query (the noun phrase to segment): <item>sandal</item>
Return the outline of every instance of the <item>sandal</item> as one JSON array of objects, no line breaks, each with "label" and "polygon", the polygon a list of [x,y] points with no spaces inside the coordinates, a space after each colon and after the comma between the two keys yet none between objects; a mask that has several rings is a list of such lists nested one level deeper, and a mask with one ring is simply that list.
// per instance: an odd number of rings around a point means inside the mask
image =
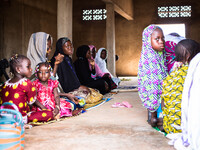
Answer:
[{"label": "sandal", "polygon": [[133,108],[131,107],[133,106],[126,101],[123,101],[122,103],[125,107],[129,108]]},{"label": "sandal", "polygon": [[112,105],[110,106],[114,108],[125,107],[125,106],[118,102],[117,102]]}]

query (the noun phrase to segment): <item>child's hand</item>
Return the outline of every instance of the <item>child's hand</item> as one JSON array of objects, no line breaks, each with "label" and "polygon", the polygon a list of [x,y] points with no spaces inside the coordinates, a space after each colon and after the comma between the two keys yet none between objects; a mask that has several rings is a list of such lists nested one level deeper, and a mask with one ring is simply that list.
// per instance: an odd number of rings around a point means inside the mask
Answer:
[{"label": "child's hand", "polygon": [[75,96],[73,101],[75,104],[79,104],[79,99],[76,97]]},{"label": "child's hand", "polygon": [[59,109],[60,108],[56,107],[55,108],[53,111],[54,117],[58,115],[59,113]]},{"label": "child's hand", "polygon": [[73,101],[76,105],[77,104],[79,103],[79,99],[75,96],[71,94],[68,94],[67,96],[69,100]]},{"label": "child's hand", "polygon": [[55,64],[55,65],[59,64],[63,61],[64,55],[63,55],[59,53],[56,57],[55,55],[55,61],[56,59]]}]

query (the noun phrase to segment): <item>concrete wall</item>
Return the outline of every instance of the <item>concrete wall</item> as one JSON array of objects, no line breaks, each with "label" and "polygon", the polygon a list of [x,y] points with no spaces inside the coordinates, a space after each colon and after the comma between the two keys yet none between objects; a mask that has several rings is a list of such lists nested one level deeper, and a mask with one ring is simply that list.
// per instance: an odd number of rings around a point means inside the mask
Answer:
[{"label": "concrete wall", "polygon": [[[186,27],[186,37],[191,38],[199,42],[200,40],[200,22],[199,18],[200,10],[200,1],[192,0],[183,0],[179,1],[169,0],[165,0],[161,1],[157,0],[152,1],[144,0],[133,0],[134,12],[133,11],[134,20],[128,21],[118,14],[115,14],[116,46],[116,53],[119,57],[119,59],[116,63],[116,74],[122,76],[133,75],[137,75],[138,62],[140,55],[142,43],[142,32],[145,27],[152,23],[159,24],[185,23]],[[57,38],[57,0],[35,0],[1,0],[0,7],[0,58],[9,58],[14,53],[26,54],[29,38],[33,32],[43,31],[52,35],[54,39],[54,43],[53,48],[55,48],[55,42]],[[73,42],[75,49],[82,44],[94,44],[98,49],[101,47],[106,47],[106,21],[82,21],[82,9],[101,8],[105,8],[106,6],[102,0],[73,0]],[[172,6],[175,5],[192,5],[192,18],[159,18],[157,14],[157,6]],[[124,3],[124,0],[120,1]],[[119,5],[125,8],[125,6]]]},{"label": "concrete wall", "polygon": [[[200,34],[196,34],[200,32],[200,21],[198,17],[200,12],[200,1],[191,0],[190,2],[187,0],[176,1],[172,0],[161,1],[157,0],[152,1],[144,0],[134,0],[133,2],[134,10],[133,15],[134,20],[130,21],[127,20],[118,14],[116,13],[115,23],[116,37],[116,53],[119,57],[119,59],[116,63],[116,74],[122,76],[130,76],[137,75],[138,62],[140,57],[142,42],[142,33],[144,28],[150,24],[166,24],[181,23],[185,23],[186,27],[186,37],[191,38],[199,42],[200,40]],[[106,47],[106,40],[105,21],[101,21],[85,22],[81,20],[81,14],[82,9],[93,8],[101,8],[106,6],[98,0],[93,0],[91,3],[89,0],[85,0],[83,4],[80,0],[74,0],[73,9],[74,9],[73,33],[73,40],[75,48],[82,44],[94,44],[98,48],[102,47]],[[157,7],[162,6],[175,6],[178,5],[192,5],[192,18],[159,18],[157,14]],[[121,5],[119,6],[126,7],[126,5]],[[126,9],[127,8],[121,8]]]},{"label": "concrete wall", "polygon": [[[91,0],[93,1],[88,0],[84,0],[84,2],[80,0],[73,0],[73,44],[76,52],[77,47],[84,44],[89,45],[95,45],[97,48],[98,49],[102,47],[106,47],[106,22],[105,20],[101,21],[83,21],[82,18],[82,13],[83,9],[105,9],[106,7],[105,3],[100,0]],[[76,59],[75,54],[74,52],[74,57],[72,58]]]},{"label": "concrete wall", "polygon": [[[192,1],[184,0],[179,1],[169,0],[162,1],[156,0],[152,1],[144,0],[134,0],[134,21],[128,21],[116,14],[116,52],[119,56],[119,60],[116,65],[117,67],[115,72],[119,75],[137,75],[137,71],[138,63],[140,56],[141,49],[142,43],[142,33],[144,28],[150,24],[164,24],[181,23],[185,23],[186,29],[186,37],[193,39],[200,42],[200,34],[198,34],[200,31],[200,22],[199,18],[200,10],[199,11],[200,5],[200,1],[190,0]],[[157,6],[177,6],[180,5],[192,5],[192,18],[159,18],[157,14]]]},{"label": "concrete wall", "polygon": [[[55,40],[57,39],[57,1],[55,0],[33,0],[1,0],[0,11],[0,52],[0,59],[5,58],[9,58],[12,54],[17,53],[26,55],[29,39],[32,33],[41,31],[46,32],[52,35]],[[55,41],[54,43],[54,49],[55,47]]]}]

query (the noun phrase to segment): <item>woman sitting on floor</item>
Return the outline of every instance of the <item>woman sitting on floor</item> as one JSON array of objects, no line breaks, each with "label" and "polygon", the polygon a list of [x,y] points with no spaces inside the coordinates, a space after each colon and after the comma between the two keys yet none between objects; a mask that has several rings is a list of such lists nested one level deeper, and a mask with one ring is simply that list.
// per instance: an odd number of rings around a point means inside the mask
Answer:
[{"label": "woman sitting on floor", "polygon": [[[95,62],[94,59],[96,56],[96,47],[93,45],[89,45],[91,56],[88,60],[89,64],[89,67],[92,72],[92,68],[94,68],[96,73],[95,75],[92,75],[92,78],[96,79],[101,78],[108,78],[106,77],[110,78],[111,86],[111,90],[117,88],[117,86],[113,80],[112,81],[111,77],[109,73],[103,73],[99,67]],[[92,65],[93,63],[93,67]]]},{"label": "woman sitting on floor", "polygon": [[79,96],[85,98],[87,104],[88,103],[92,103],[98,101],[102,99],[103,95],[102,95],[94,90],[82,85],[81,84],[76,74],[72,61],[71,57],[73,53],[73,47],[72,43],[67,37],[63,37],[58,40],[56,44],[56,50],[53,57],[52,56],[51,63],[51,64],[53,68],[56,60],[55,57],[56,56],[60,53],[60,54],[64,55],[64,57],[63,61],[59,64],[58,63],[57,71],[58,79],[61,85],[64,92],[67,93],[69,92],[70,93],[76,96]]},{"label": "woman sitting on floor", "polygon": [[[108,75],[100,78],[94,78],[94,77],[96,74],[95,67],[95,63],[93,59],[91,59],[91,55],[89,46],[87,45],[83,45],[79,47],[78,48],[76,52],[77,59],[74,63],[75,69],[78,77],[81,83],[82,84],[89,87],[94,88],[99,90],[101,94],[104,94],[110,91],[111,89],[111,80]],[[90,70],[89,65],[90,63],[92,70],[92,71]]]},{"label": "woman sitting on floor", "polygon": [[100,48],[97,53],[95,58],[95,62],[99,67],[103,73],[109,73],[112,79],[118,87],[119,84],[120,82],[120,79],[116,77],[115,77],[111,74],[107,68],[106,60],[108,56],[108,53],[106,49],[104,48]]},{"label": "woman sitting on floor", "polygon": [[[32,34],[29,40],[27,55],[31,62],[31,68],[34,69],[38,63],[44,62],[48,62],[49,61],[48,58],[52,49],[53,40],[51,36],[51,35],[48,34],[44,32],[37,32]],[[56,53],[56,55],[54,55],[54,59],[53,63],[54,69],[52,74],[51,79],[56,80],[56,78],[55,78],[58,66],[63,60],[64,57],[65,56],[60,53]],[[78,99],[77,97],[72,94],[65,92],[63,92],[62,88],[59,83],[58,87],[59,93],[59,95],[68,99],[75,104]],[[34,81],[36,78],[33,78],[33,76],[35,77],[35,75],[31,75]],[[52,63],[51,64],[52,66]]]}]

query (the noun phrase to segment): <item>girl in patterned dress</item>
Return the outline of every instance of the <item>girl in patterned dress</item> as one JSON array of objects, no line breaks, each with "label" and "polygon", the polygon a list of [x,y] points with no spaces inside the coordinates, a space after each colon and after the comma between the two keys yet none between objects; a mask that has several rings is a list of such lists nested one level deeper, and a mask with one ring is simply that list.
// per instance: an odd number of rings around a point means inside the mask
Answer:
[{"label": "girl in patterned dress", "polygon": [[50,79],[51,74],[51,67],[49,63],[47,62],[42,62],[37,65],[35,71],[38,79],[33,82],[33,83],[36,87],[37,91],[37,98],[44,106],[53,111],[55,118],[57,118],[67,116],[72,116],[73,104],[70,103],[70,102],[63,100],[65,99],[60,99],[60,97],[58,93],[58,86],[59,82],[56,80],[54,80]]},{"label": "girl in patterned dress", "polygon": [[[30,78],[32,74],[31,63],[29,59],[26,56],[17,54],[10,58],[10,71],[13,75],[13,78],[12,78],[5,82],[1,89],[0,96],[1,96],[0,103],[1,104],[5,102],[8,102],[13,103],[18,107],[19,111],[22,115],[24,123],[33,122],[41,122],[48,121],[52,119],[53,119],[53,113],[44,106],[37,100],[36,99],[36,89],[28,78]],[[34,112],[30,111],[29,105],[33,105],[40,108],[42,110],[38,112]]]},{"label": "girl in patterned dress", "polygon": [[162,119],[156,119],[160,116],[157,115],[157,111],[160,106],[161,102],[161,100],[160,96],[162,92],[162,83],[163,79],[167,76],[167,68],[165,62],[164,50],[165,44],[164,38],[163,34],[162,29],[157,26],[153,25],[149,25],[149,26],[145,28],[143,32],[142,45],[141,58],[140,56],[138,71],[138,92],[144,106],[145,107],[150,111],[150,116],[148,120],[148,121],[153,127],[158,126],[162,128]]}]

